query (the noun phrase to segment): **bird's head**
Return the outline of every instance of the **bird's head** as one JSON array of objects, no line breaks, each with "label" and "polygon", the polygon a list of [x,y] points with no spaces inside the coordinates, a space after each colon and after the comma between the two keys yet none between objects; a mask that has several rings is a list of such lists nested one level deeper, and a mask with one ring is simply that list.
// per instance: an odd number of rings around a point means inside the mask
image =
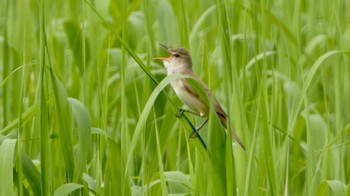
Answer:
[{"label": "bird's head", "polygon": [[169,48],[164,45],[160,44],[170,55],[169,57],[158,57],[153,59],[162,60],[165,66],[168,71],[168,73],[184,73],[188,71],[192,71],[192,62],[191,57],[188,51],[184,48]]}]

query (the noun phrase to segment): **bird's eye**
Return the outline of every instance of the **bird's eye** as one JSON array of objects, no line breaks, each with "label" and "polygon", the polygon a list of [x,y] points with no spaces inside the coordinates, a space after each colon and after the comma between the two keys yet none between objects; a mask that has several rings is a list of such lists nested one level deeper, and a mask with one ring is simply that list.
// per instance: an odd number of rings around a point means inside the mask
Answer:
[{"label": "bird's eye", "polygon": [[177,54],[172,55],[175,57],[179,57],[180,55],[176,53]]}]

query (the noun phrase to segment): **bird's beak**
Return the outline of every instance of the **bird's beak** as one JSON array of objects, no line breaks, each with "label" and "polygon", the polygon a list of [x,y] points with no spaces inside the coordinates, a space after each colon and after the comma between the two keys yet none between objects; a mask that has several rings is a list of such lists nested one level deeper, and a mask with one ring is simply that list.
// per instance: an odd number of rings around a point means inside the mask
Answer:
[{"label": "bird's beak", "polygon": [[[168,61],[172,59],[172,55],[168,56],[170,57],[160,57],[152,58],[155,60]],[[169,52],[168,47],[161,43],[159,43],[160,46],[168,52]]]},{"label": "bird's beak", "polygon": [[167,51],[168,51],[168,47],[161,43],[159,43],[160,46]]},{"label": "bird's beak", "polygon": [[168,56],[170,57],[160,57],[152,58],[155,60],[168,61],[172,59],[172,56]]}]

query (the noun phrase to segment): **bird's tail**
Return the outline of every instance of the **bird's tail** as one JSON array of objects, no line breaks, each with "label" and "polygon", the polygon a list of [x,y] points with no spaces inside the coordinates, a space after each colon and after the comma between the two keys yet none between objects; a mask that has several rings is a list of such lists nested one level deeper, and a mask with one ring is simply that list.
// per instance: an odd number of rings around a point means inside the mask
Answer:
[{"label": "bird's tail", "polygon": [[246,149],[243,143],[238,136],[235,131],[231,129],[230,131],[232,136],[241,147],[243,150],[247,150]]},{"label": "bird's tail", "polygon": [[[233,129],[230,130],[231,134],[231,135],[234,139],[241,147],[243,150],[247,150],[246,149],[243,143],[237,134]],[[220,119],[221,122],[226,129],[227,129],[227,117],[224,117],[219,115]]]}]

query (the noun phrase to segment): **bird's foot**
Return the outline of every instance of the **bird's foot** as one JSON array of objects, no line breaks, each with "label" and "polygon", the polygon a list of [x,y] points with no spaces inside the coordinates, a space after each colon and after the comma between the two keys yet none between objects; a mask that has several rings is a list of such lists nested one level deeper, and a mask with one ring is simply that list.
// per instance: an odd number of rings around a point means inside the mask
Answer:
[{"label": "bird's foot", "polygon": [[195,131],[190,134],[189,138],[195,138],[199,136],[199,130],[195,129]]},{"label": "bird's foot", "polygon": [[204,120],[202,124],[193,130],[195,131],[191,133],[189,137],[191,138],[195,138],[198,137],[199,132],[202,127],[208,122],[208,118],[205,120]]},{"label": "bird's foot", "polygon": [[180,113],[179,114],[175,114],[175,115],[177,118],[181,118],[183,116],[184,112],[188,111],[182,108],[179,108]]}]

